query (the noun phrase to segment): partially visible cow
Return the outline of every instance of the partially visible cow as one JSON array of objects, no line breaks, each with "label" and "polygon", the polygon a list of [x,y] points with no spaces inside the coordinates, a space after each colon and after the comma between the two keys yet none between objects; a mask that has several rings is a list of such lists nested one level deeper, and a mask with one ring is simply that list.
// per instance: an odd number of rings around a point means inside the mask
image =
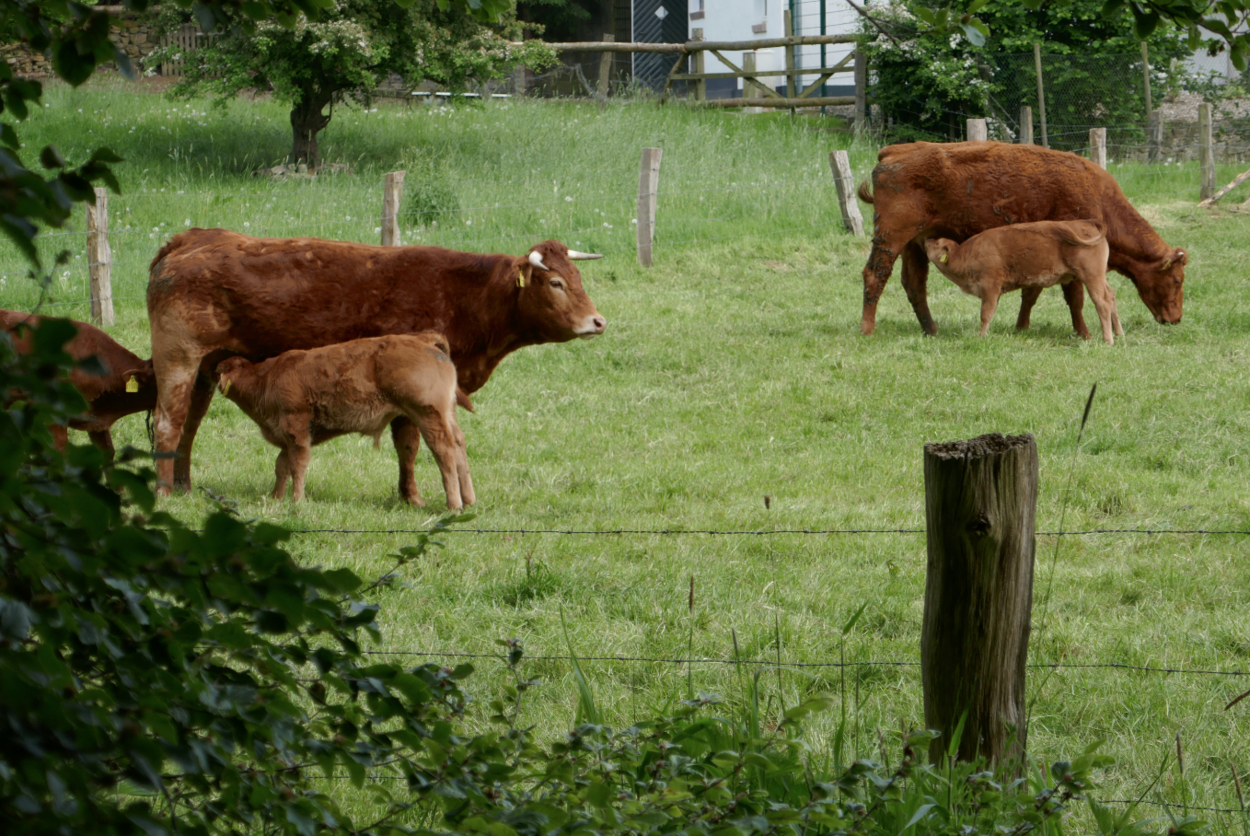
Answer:
[{"label": "partially visible cow", "polygon": [[[154,410],[157,398],[156,382],[151,361],[142,359],[116,342],[103,331],[87,323],[70,320],[77,330],[77,335],[65,344],[65,351],[78,362],[96,356],[106,372],[102,375],[92,374],[77,368],[70,372],[69,380],[80,392],[88,404],[88,412],[69,421],[69,428],[88,432],[90,438],[111,460],[115,452],[110,429],[118,419],[131,414]],[[46,317],[0,309],[0,328],[8,332],[17,351],[24,353],[30,350],[28,329],[36,326]],[[67,428],[53,423],[49,430],[58,449],[63,451],[68,441]]]},{"label": "partially visible cow", "polygon": [[[870,335],[875,328],[876,308],[896,259],[903,257],[901,281],[923,330],[932,335],[938,331],[927,304],[928,263],[922,242],[934,236],[962,241],[985,230],[1011,224],[1051,220],[1093,220],[1103,225],[1110,250],[1109,267],[1129,278],[1158,323],[1179,323],[1182,311],[1185,250],[1169,248],[1127,200],[1113,176],[1094,163],[1076,155],[1033,146],[986,142],[939,144],[918,142],[888,146],[880,150],[870,192],[866,183],[860,185],[859,197],[874,206],[874,233],[871,253],[863,272],[864,298],[861,332]],[[1081,315],[1083,295],[1079,284],[1069,282],[1063,286],[1076,330],[1086,339],[1090,335]],[[1041,288],[1025,288],[1017,328],[1026,328]]]},{"label": "partially visible cow", "polygon": [[[258,239],[225,230],[193,229],[180,233],[163,246],[151,264],[147,299],[159,396],[155,424],[156,450],[176,453],[176,459],[157,459],[158,491],[190,488],[191,445],[213,395],[212,373],[221,360],[238,354],[255,363],[293,349],[308,349],[367,337],[435,330],[446,336],[459,381],[458,398],[464,406],[508,354],[524,346],[593,337],[604,332],[606,323],[584,291],[575,261],[601,256],[574,252],[555,240],[541,243],[522,256],[472,254],[425,246],[383,247],[308,238]],[[398,449],[415,451],[420,439],[416,426],[402,416],[391,427]]]},{"label": "partially visible cow", "polygon": [[1087,290],[1098,312],[1105,342],[1113,344],[1113,333],[1123,335],[1113,290],[1106,280],[1109,246],[1099,226],[1086,221],[1025,223],[991,229],[973,236],[961,244],[946,238],[929,238],[925,242],[927,256],[937,269],[965,292],[982,299],[980,336],[986,335],[1002,293],[1018,289],[1041,289],[1067,281]]},{"label": "partially visible cow", "polygon": [[[456,421],[456,375],[445,336],[431,330],[418,334],[367,338],[310,350],[292,350],[254,365],[241,356],[226,359],[216,367],[219,389],[257,423],[266,440],[280,449],[275,468],[276,480],[271,497],[281,500],[290,477],[294,501],[304,499],[305,477],[311,447],[349,432],[377,437],[394,419],[403,416],[415,425],[431,450],[442,474],[448,509],[457,510],[475,501],[463,435]],[[397,436],[396,445],[400,463],[399,493],[411,505],[424,505],[416,486],[413,465],[417,446],[406,449]]]}]

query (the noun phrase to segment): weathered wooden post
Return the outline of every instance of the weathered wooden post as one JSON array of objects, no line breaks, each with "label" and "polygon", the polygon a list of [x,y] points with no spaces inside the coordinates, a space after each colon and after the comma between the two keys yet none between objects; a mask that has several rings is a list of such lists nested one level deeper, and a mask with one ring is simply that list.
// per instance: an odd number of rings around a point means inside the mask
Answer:
[{"label": "weathered wooden post", "polygon": [[1164,133],[1164,124],[1161,113],[1154,111],[1149,116],[1147,128],[1148,136],[1148,162],[1157,163],[1162,154],[1162,149]]},{"label": "weathered wooden post", "polygon": [[966,133],[968,141],[986,141],[988,138],[987,123],[984,118],[971,118],[966,120]]},{"label": "weathered wooden post", "polygon": [[[601,56],[599,68],[599,76],[597,82],[597,95],[602,100],[606,100],[610,91],[610,86],[611,72],[613,60],[613,53],[604,51]],[[602,34],[602,41],[606,43],[614,42],[614,34]]]},{"label": "weathered wooden post", "polygon": [[1146,113],[1148,122],[1153,112],[1149,61],[1147,43],[1143,40],[1140,45],[1143,68],[1144,92]]},{"label": "weathered wooden post", "polygon": [[[744,99],[764,96],[756,91],[756,83],[752,80],[748,79],[747,76],[754,76],[756,69],[756,55],[754,51],[746,51],[742,53],[743,89],[742,95]],[[742,113],[756,113],[763,111],[759,108],[749,108],[743,107]]]},{"label": "weathered wooden post", "polygon": [[[948,749],[951,735],[966,713],[957,759],[971,760],[980,754],[994,761],[1026,751],[1025,680],[1030,621],[1035,543],[1035,516],[1039,469],[1036,443],[1032,435],[1007,436],[991,434],[965,441],[925,445],[924,464],[928,562],[921,645],[921,660],[925,725],[943,734],[931,744],[930,759],[936,763]],[[1006,748],[1010,736],[1014,747]]]},{"label": "weathered wooden post", "polygon": [[848,152],[844,150],[838,150],[830,154],[830,162],[843,221],[845,228],[855,236],[864,236],[863,219],[858,206]]},{"label": "weathered wooden post", "polygon": [[1099,127],[1097,128],[1091,128],[1089,134],[1089,158],[1094,162],[1105,170],[1107,166],[1106,141],[1106,127]]},{"label": "weathered wooden post", "polygon": [[652,265],[652,247],[656,214],[656,203],[662,148],[642,148],[638,201],[636,243],[638,264],[647,268]]},{"label": "weathered wooden post", "polygon": [[1020,112],[1020,124],[1018,138],[1019,144],[1033,144],[1033,111],[1031,106],[1023,105]]},{"label": "weathered wooden post", "polygon": [[[705,73],[705,50],[699,50],[694,53],[694,74],[701,75]],[[706,79],[700,78],[695,80],[695,100],[700,102],[707,101],[706,87],[707,85]],[[704,40],[702,28],[694,28],[692,31],[692,40],[696,41],[700,41]]]},{"label": "weathered wooden post", "polygon": [[107,192],[102,188],[94,188],[95,204],[86,204],[88,262],[92,324],[110,328],[115,322],[111,284],[111,249],[108,238]]},{"label": "weathered wooden post", "polygon": [[381,246],[402,246],[401,232],[399,226],[399,213],[402,195],[402,186],[406,171],[397,171],[387,173],[384,178],[383,210],[381,221]]},{"label": "weathered wooden post", "polygon": [[1049,149],[1044,89],[1040,43],[1034,43],[1034,53],[1039,109],[1039,115],[1043,146]]},{"label": "weathered wooden post", "polygon": [[855,112],[854,110],[855,130],[861,132],[867,129],[868,108],[866,99],[867,77],[867,57],[861,46],[857,47],[854,56]]},{"label": "weathered wooden post", "polygon": [[[792,73],[796,66],[794,45],[787,43],[783,48],[785,57],[786,81],[786,95],[788,99],[794,99],[796,95],[795,77]],[[792,37],[793,32],[792,25],[792,18],[790,10],[783,10],[783,36],[788,39]],[[791,118],[796,114],[795,108],[790,108]]]},{"label": "weathered wooden post", "polygon": [[1203,102],[1199,107],[1199,141],[1201,182],[1200,199],[1205,200],[1212,198],[1216,189],[1213,148],[1211,105]]}]

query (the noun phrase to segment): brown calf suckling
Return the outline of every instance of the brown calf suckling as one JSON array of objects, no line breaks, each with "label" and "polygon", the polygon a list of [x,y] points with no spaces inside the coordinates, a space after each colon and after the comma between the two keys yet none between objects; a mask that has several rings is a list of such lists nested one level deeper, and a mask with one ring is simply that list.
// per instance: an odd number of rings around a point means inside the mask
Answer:
[{"label": "brown calf suckling", "polygon": [[[87,323],[69,320],[77,329],[77,335],[65,344],[65,351],[79,363],[94,355],[104,368],[105,374],[92,374],[77,368],[70,372],[69,379],[88,403],[88,412],[69,420],[69,428],[86,431],[92,441],[111,459],[115,453],[110,428],[120,418],[139,412],[151,412],[157,403],[157,389],[151,361],[142,359],[116,342],[105,332]],[[8,333],[17,351],[23,353],[30,351],[29,329],[37,326],[46,317],[0,309],[0,327]],[[63,451],[68,441],[67,428],[53,423],[49,430],[58,449]]]},{"label": "brown calf suckling", "polygon": [[276,479],[272,497],[279,500],[285,494],[288,480],[293,480],[293,500],[303,500],[311,447],[346,433],[358,433],[376,438],[390,424],[400,466],[399,491],[403,499],[413,505],[424,505],[415,483],[414,466],[418,439],[395,430],[394,418],[404,417],[416,426],[432,452],[441,472],[449,510],[457,510],[476,501],[467,463],[465,439],[455,419],[457,377],[445,336],[428,331],[417,334],[366,338],[309,350],[292,350],[254,365],[243,357],[231,357],[217,364],[218,388],[258,425],[266,440],[280,449],[275,468]]},{"label": "brown calf suckling", "polygon": [[1074,283],[1088,291],[1098,313],[1105,342],[1113,344],[1113,333],[1123,335],[1114,292],[1106,279],[1109,247],[1100,224],[1083,221],[1025,223],[991,229],[973,236],[961,244],[947,238],[930,238],[925,243],[926,255],[939,271],[967,293],[982,299],[980,336],[986,334],[1002,293],[1019,289],[1038,290],[1058,284]]}]

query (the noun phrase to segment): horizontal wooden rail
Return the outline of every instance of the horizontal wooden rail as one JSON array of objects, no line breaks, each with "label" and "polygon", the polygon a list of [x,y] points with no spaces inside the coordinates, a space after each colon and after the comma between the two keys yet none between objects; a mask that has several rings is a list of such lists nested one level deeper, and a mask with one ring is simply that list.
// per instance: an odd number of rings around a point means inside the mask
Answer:
[{"label": "horizontal wooden rail", "polygon": [[804,98],[787,98],[783,97],[771,98],[734,98],[707,100],[696,104],[722,108],[745,107],[784,108],[806,108],[830,106],[855,105],[856,100],[854,96],[814,97]]},{"label": "horizontal wooden rail", "polygon": [[[849,73],[854,72],[853,66],[833,69],[825,68],[813,68],[786,70],[754,71],[752,78],[775,76],[808,76],[821,75],[826,76],[838,73]],[[705,73],[675,74],[671,76],[672,80],[684,80],[742,78],[743,72],[721,72],[717,73]]]},{"label": "horizontal wooden rail", "polygon": [[[685,43],[595,42],[547,43],[546,45],[559,52],[606,52],[683,54],[709,50],[752,50],[785,46],[831,44],[852,44],[858,42],[860,35],[808,35],[746,41],[689,41]],[[511,46],[521,46],[521,42],[511,42]]]}]

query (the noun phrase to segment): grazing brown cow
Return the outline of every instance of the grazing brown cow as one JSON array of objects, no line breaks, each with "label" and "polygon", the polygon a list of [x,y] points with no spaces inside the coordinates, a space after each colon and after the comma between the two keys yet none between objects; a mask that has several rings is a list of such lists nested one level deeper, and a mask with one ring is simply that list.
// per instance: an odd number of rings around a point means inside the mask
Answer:
[{"label": "grazing brown cow", "polygon": [[[88,432],[90,438],[111,460],[115,452],[110,429],[118,419],[134,413],[154,410],[157,398],[157,389],[151,361],[142,359],[119,344],[101,330],[87,323],[70,320],[77,329],[77,335],[65,345],[66,352],[79,362],[95,355],[106,371],[101,376],[78,369],[71,371],[68,379],[80,392],[88,404],[88,412],[69,421],[69,428]],[[18,352],[28,352],[30,347],[26,326],[35,326],[46,317],[5,310],[0,310],[0,327],[9,333]],[[54,423],[49,430],[58,449],[63,451],[68,441],[67,429]]]},{"label": "grazing brown cow", "polygon": [[[156,450],[178,454],[158,461],[158,490],[190,489],[191,452],[195,434],[213,396],[212,373],[218,362],[233,354],[257,362],[293,349],[307,349],[373,336],[434,330],[446,335],[458,376],[458,397],[465,406],[507,354],[525,346],[603,334],[606,323],[584,291],[575,260],[601,257],[571,251],[558,241],[544,241],[522,256],[472,254],[425,246],[383,247],[308,238],[258,239],[225,230],[190,229],[172,238],[151,262],[147,299],[159,396],[155,422]],[[418,429],[402,416],[390,425],[398,449],[414,456],[419,442]]]},{"label": "grazing brown cow", "polygon": [[[282,499],[289,478],[293,479],[293,500],[302,501],[311,447],[349,432],[377,437],[396,417],[404,416],[418,428],[441,470],[449,510],[457,510],[475,501],[465,448],[465,438],[456,421],[456,375],[445,336],[429,331],[418,334],[367,338],[315,349],[289,351],[255,365],[236,355],[217,365],[218,388],[258,424],[266,440],[280,449],[275,468],[276,480],[272,498]],[[416,486],[411,459],[395,439],[400,460],[400,495],[412,505],[424,505]]]},{"label": "grazing brown cow", "polygon": [[[873,333],[878,301],[897,259],[902,256],[902,283],[924,332],[935,335],[938,330],[928,308],[926,289],[928,263],[922,242],[933,236],[962,241],[985,230],[1011,224],[1051,220],[1092,220],[1102,223],[1110,250],[1108,267],[1128,277],[1158,322],[1175,324],[1181,320],[1186,251],[1169,248],[1127,200],[1112,175],[1090,161],[1075,155],[1034,146],[986,142],[939,144],[920,142],[883,147],[873,172],[871,193],[866,182],[859,187],[860,198],[875,206],[872,250],[863,272],[864,298],[861,332]],[[1081,312],[1083,297],[1080,284],[1069,282],[1063,286],[1077,332],[1089,338]],[[1026,328],[1041,288],[1025,288],[1016,328]]]},{"label": "grazing brown cow", "polygon": [[986,335],[1001,293],[1024,288],[1043,288],[1066,282],[1079,283],[1088,291],[1100,318],[1104,341],[1113,345],[1113,333],[1123,335],[1113,290],[1106,280],[1109,247],[1099,225],[1083,221],[1026,223],[991,229],[973,236],[961,244],[947,238],[929,238],[925,242],[927,256],[937,269],[965,292],[982,299],[980,336]]}]

